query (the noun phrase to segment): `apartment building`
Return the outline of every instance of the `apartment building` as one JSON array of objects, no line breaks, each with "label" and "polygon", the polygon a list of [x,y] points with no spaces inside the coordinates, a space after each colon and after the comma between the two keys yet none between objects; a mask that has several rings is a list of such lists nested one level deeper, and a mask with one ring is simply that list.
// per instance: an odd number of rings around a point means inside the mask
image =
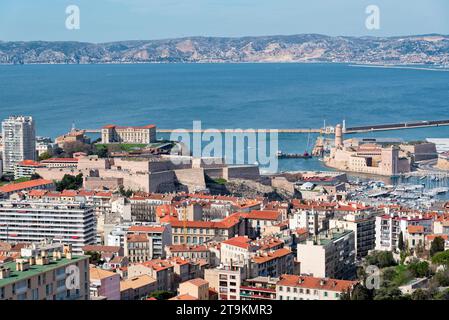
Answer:
[{"label": "apartment building", "polygon": [[33,190],[55,190],[55,185],[52,180],[40,179],[33,180],[24,182],[8,184],[0,187],[0,198],[9,198],[13,194],[20,192],[29,192]]},{"label": "apartment building", "polygon": [[157,290],[157,281],[153,278],[147,275],[138,276],[120,281],[120,292],[121,300],[137,300],[145,298],[153,292]]},{"label": "apartment building", "polygon": [[252,301],[257,300],[276,300],[276,285],[280,278],[266,277],[259,276],[259,277],[244,280],[240,287],[240,300],[248,300]]},{"label": "apartment building", "polygon": [[326,277],[338,279],[352,279],[355,275],[355,239],[353,231],[335,228],[327,231],[316,236],[309,237],[308,241],[297,244],[297,259],[301,264],[301,274],[305,274],[317,277]]},{"label": "apartment building", "polygon": [[58,251],[54,251],[50,257],[44,249],[35,256],[26,256],[21,253],[21,257],[9,262],[0,265],[0,300],[89,300],[89,264],[87,256],[73,256],[69,246],[67,246]]},{"label": "apartment building", "polygon": [[204,245],[186,245],[180,244],[182,245],[171,245],[165,247],[166,255],[169,258],[174,257],[178,257],[193,260],[193,261],[201,259],[207,261],[210,265],[211,259],[212,254],[208,247]]},{"label": "apartment building", "polygon": [[108,125],[103,127],[101,131],[102,139],[102,144],[119,143],[151,144],[150,143],[156,142],[156,125],[138,126],[128,126],[130,127],[112,125]]},{"label": "apartment building", "polygon": [[240,300],[240,285],[242,277],[241,268],[221,266],[213,269],[205,269],[204,279],[209,282],[209,286],[217,291],[219,300]]},{"label": "apartment building", "polygon": [[43,167],[43,165],[33,160],[24,160],[19,162],[14,165],[14,179],[16,180],[22,178],[28,178],[32,177],[33,174],[35,174],[37,168]]},{"label": "apartment building", "polygon": [[157,290],[168,291],[173,290],[175,286],[174,283],[175,279],[174,266],[170,261],[161,259],[154,259],[146,262],[130,265],[128,268],[128,278],[134,278],[143,275],[147,275],[151,277],[156,280],[157,284]]},{"label": "apartment building", "polygon": [[245,235],[245,223],[243,218],[238,214],[234,214],[220,221],[180,221],[176,218],[172,217],[166,217],[160,220],[162,222],[169,222],[172,226],[172,244],[185,244],[189,245],[202,244],[212,241],[223,241],[238,235]]},{"label": "apartment building", "polygon": [[368,254],[369,250],[374,250],[376,238],[375,227],[376,216],[372,213],[362,213],[358,214],[348,214],[339,219],[331,219],[329,222],[330,229],[339,228],[353,231],[355,240],[356,257],[360,259]]},{"label": "apartment building", "polygon": [[36,160],[36,138],[34,121],[32,117],[24,116],[12,116],[2,122],[3,152],[3,171],[9,173],[14,173],[14,166],[18,163],[25,160]]},{"label": "apartment building", "polygon": [[90,294],[91,298],[97,298],[101,297],[107,300],[120,300],[120,275],[117,273],[105,270],[98,268],[94,268],[90,267],[89,271],[90,275]]},{"label": "apartment building", "polygon": [[195,278],[181,283],[179,284],[178,293],[180,296],[184,295],[188,295],[193,297],[199,300],[209,300],[209,282],[203,279],[199,278]]},{"label": "apartment building", "polygon": [[416,214],[409,212],[390,212],[387,210],[386,214],[376,217],[375,227],[376,229],[376,241],[375,250],[394,251],[398,248],[398,244],[400,235],[402,232],[403,241],[409,226],[422,226],[424,234],[431,234],[433,231],[433,218],[429,216],[424,216],[421,214]]},{"label": "apartment building", "polygon": [[342,280],[306,276],[288,275],[282,275],[276,286],[276,295],[278,300],[340,300],[341,294],[350,290],[358,283],[354,281]]},{"label": "apartment building", "polygon": [[60,202],[52,203],[40,201],[21,200],[15,201],[0,201],[0,241],[9,241],[30,243],[50,239],[66,244],[71,244],[75,253],[81,254],[83,245],[94,244],[96,235],[96,223],[93,208],[79,202]]}]

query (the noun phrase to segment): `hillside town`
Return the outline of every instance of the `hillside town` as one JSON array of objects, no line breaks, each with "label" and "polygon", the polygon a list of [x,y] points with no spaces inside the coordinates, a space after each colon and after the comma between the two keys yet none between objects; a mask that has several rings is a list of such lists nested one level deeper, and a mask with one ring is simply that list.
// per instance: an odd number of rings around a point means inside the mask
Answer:
[{"label": "hillside town", "polygon": [[[437,196],[448,191],[441,188],[432,192],[413,185],[392,186],[375,180],[362,182],[349,179],[349,171],[381,175],[410,174],[416,162],[432,159],[444,170],[446,155],[438,155],[434,144],[428,142],[408,144],[397,142],[344,140],[341,125],[336,128],[334,146],[324,161],[342,171],[306,171],[263,175],[257,165],[231,165],[221,161],[208,162],[204,159],[175,154],[172,149],[181,147],[174,141],[157,140],[156,125],[134,127],[109,124],[101,128],[101,137],[94,141],[82,130],[75,129],[55,139],[37,137],[34,119],[29,116],[12,116],[2,122],[0,208],[0,300],[263,300],[449,300],[449,202]],[[182,163],[172,160],[183,156]]]}]

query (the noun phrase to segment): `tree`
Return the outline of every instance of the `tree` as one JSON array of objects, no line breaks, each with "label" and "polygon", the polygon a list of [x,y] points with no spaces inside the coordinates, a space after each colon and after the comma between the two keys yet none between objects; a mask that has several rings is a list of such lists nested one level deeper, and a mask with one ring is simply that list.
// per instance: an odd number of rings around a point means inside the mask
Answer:
[{"label": "tree", "polygon": [[38,174],[36,173],[33,173],[30,178],[30,180],[35,180],[43,178]]},{"label": "tree", "polygon": [[123,185],[120,185],[119,190],[120,194],[123,196],[128,198],[132,196],[133,195],[133,191],[131,189],[125,190]]},{"label": "tree", "polygon": [[426,261],[420,261],[416,262],[413,262],[408,265],[407,268],[411,273],[413,276],[414,277],[425,277],[429,276],[430,272],[429,263]]},{"label": "tree", "polygon": [[353,300],[372,300],[373,296],[373,291],[368,289],[363,285],[361,284],[357,284],[353,289],[350,295],[350,299]]},{"label": "tree", "polygon": [[403,232],[401,231],[399,235],[398,244],[398,248],[400,251],[404,251],[405,247],[405,245],[403,237]]},{"label": "tree", "polygon": [[52,156],[49,152],[45,152],[41,154],[38,159],[40,161],[46,160],[51,158]]},{"label": "tree", "polygon": [[100,158],[104,158],[108,157],[108,147],[104,145],[96,145],[93,152],[96,155]]},{"label": "tree", "polygon": [[175,296],[176,296],[176,294],[175,292],[167,291],[154,291],[147,297],[151,298],[151,297],[155,298],[159,300],[166,300],[171,298]]},{"label": "tree", "polygon": [[89,263],[92,264],[97,265],[102,261],[100,253],[96,251],[89,251],[85,252],[85,255],[89,256]]},{"label": "tree", "polygon": [[92,152],[92,146],[89,144],[84,143],[79,141],[76,141],[72,142],[68,142],[64,143],[63,148],[66,157],[73,157],[73,154],[77,152],[82,152],[87,154],[91,154]]},{"label": "tree", "polygon": [[445,241],[442,237],[438,236],[432,241],[432,243],[430,249],[430,256],[433,257],[436,253],[441,252],[443,252],[445,248]]},{"label": "tree", "polygon": [[445,251],[436,253],[432,258],[432,263],[438,265],[442,265],[446,267],[448,267],[449,265],[449,250],[447,250]]},{"label": "tree", "polygon": [[429,291],[421,289],[416,289],[411,295],[411,299],[414,300],[431,300],[432,298],[432,296]]},{"label": "tree", "polygon": [[370,265],[375,265],[379,267],[379,268],[383,268],[396,265],[392,252],[386,251],[374,251],[374,252],[367,256],[366,258],[366,262]]},{"label": "tree", "polygon": [[70,190],[77,190],[81,188],[83,184],[83,173],[82,175],[81,173],[76,176],[66,174],[61,181],[57,182],[56,183],[56,189],[57,191]]}]

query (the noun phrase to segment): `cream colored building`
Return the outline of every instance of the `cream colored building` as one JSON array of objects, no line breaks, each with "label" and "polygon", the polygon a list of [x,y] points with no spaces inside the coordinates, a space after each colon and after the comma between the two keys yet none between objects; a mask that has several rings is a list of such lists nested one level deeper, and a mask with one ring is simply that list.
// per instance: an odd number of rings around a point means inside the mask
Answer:
[{"label": "cream colored building", "polygon": [[156,142],[156,126],[154,125],[140,126],[142,127],[130,126],[128,127],[112,125],[108,125],[103,127],[101,131],[103,144],[118,143],[150,144],[151,143]]},{"label": "cream colored building", "polygon": [[178,291],[179,295],[189,295],[194,297],[199,300],[208,300],[209,298],[209,282],[205,280],[200,278],[196,278],[191,280],[180,283],[179,286]]},{"label": "cream colored building", "polygon": [[302,276],[290,275],[283,275],[277,283],[276,286],[276,292],[277,300],[340,300],[341,294],[353,288],[357,282],[353,281],[324,278]]},{"label": "cream colored building", "polygon": [[73,256],[69,247],[64,247],[63,252],[55,250],[50,257],[45,250],[42,250],[38,256],[22,257],[11,262],[6,263],[0,266],[0,300],[89,300],[89,262],[87,256]]}]

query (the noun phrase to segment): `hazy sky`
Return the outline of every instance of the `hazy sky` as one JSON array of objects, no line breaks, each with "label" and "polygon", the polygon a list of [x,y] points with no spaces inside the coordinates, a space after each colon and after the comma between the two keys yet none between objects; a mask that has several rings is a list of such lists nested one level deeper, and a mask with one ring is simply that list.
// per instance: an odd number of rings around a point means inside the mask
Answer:
[{"label": "hazy sky", "polygon": [[[141,39],[154,39],[201,35],[202,36],[236,36],[311,33],[318,33],[332,35],[365,35],[380,36],[437,33],[449,34],[449,0],[0,0],[0,40],[69,40],[98,42]],[[365,10],[368,5],[378,5],[380,9],[380,30],[368,30],[365,26],[366,15]],[[68,30],[65,26],[67,5],[77,5],[80,10],[80,30]]]}]

